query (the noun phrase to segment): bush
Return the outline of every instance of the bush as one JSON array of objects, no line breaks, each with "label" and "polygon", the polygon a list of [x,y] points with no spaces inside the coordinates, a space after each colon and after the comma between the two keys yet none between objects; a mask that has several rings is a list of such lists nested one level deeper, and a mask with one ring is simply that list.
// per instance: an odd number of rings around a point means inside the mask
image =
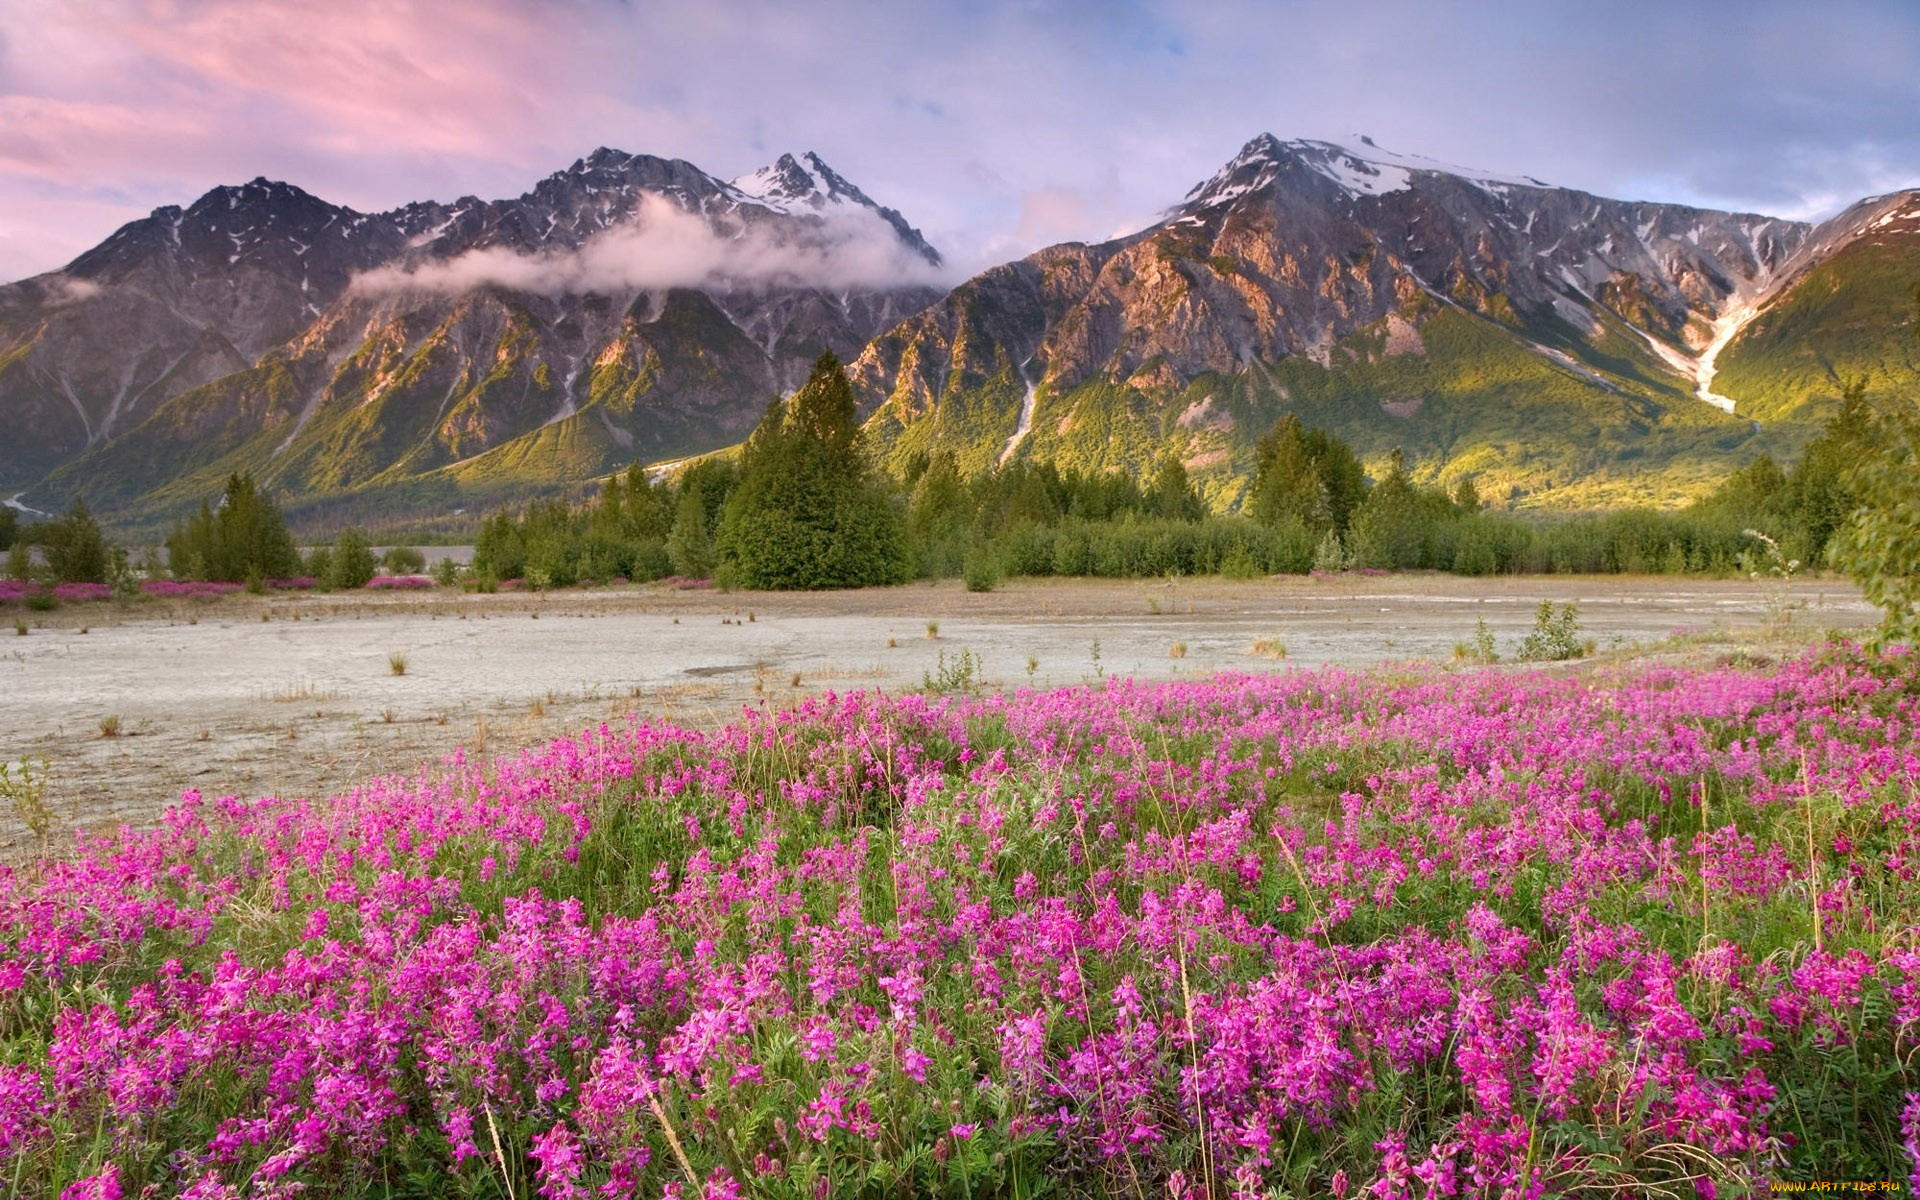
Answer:
[{"label": "bush", "polygon": [[1543,599],[1537,611],[1534,628],[1523,640],[1519,649],[1519,658],[1524,661],[1562,661],[1584,657],[1585,648],[1580,638],[1576,603],[1568,602],[1556,612],[1552,602]]},{"label": "bush", "polygon": [[356,528],[349,528],[342,531],[335,541],[328,562],[327,586],[338,589],[355,589],[364,587],[373,577],[376,569],[376,562],[365,534]]},{"label": "bush", "polygon": [[381,565],[388,574],[397,576],[416,575],[425,571],[426,559],[422,552],[415,548],[407,546],[395,546],[389,548],[381,559]]},{"label": "bush", "polygon": [[302,573],[306,577],[313,579],[317,586],[324,588],[331,586],[329,581],[332,573],[332,552],[329,546],[316,546],[311,549],[304,559]]},{"label": "bush", "polygon": [[997,555],[985,547],[974,547],[966,553],[962,570],[964,585],[968,591],[979,593],[991,592],[1001,583],[1003,576],[1002,568]]},{"label": "bush", "polygon": [[112,567],[113,557],[98,525],[81,499],[75,499],[65,516],[39,526],[38,534],[45,554],[48,574],[54,582],[78,582],[107,583]]}]

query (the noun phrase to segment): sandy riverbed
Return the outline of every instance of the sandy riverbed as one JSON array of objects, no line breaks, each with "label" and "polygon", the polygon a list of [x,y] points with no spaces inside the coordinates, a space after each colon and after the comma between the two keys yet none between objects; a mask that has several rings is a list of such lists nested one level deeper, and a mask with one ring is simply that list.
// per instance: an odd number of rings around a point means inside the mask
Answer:
[{"label": "sandy riverbed", "polygon": [[[1075,685],[1107,673],[1159,679],[1318,665],[1447,658],[1483,618],[1510,657],[1542,600],[1578,600],[1582,631],[1602,649],[1652,643],[1680,632],[1751,632],[1769,623],[1771,587],[1748,582],[1629,578],[1464,579],[1440,575],[1330,579],[1017,582],[985,595],[950,584],[810,595],[729,594],[648,587],[539,594],[226,597],[214,602],[71,606],[50,614],[25,613],[29,634],[0,640],[0,759],[41,758],[50,766],[47,796],[61,829],[150,822],[185,787],[213,794],[332,794],[370,775],[430,765],[457,745],[497,754],[635,711],[712,725],[753,704],[785,705],[808,691],[920,687],[927,674],[970,653],[986,687]],[[1867,626],[1876,615],[1844,581],[1806,581],[1792,591],[1802,628]],[[0,853],[20,853],[27,838],[19,823],[0,816]],[[1285,662],[1251,652],[1261,638],[1285,644]],[[102,735],[107,718],[118,718],[119,736]]]}]

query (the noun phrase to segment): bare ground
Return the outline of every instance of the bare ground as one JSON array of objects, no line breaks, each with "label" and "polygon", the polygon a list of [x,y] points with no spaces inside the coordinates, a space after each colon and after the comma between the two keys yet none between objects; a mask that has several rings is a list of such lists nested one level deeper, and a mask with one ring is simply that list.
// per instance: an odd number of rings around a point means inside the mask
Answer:
[{"label": "bare ground", "polygon": [[[1474,580],[1435,575],[1249,581],[1018,581],[990,594],[969,594],[953,583],[837,593],[784,594],[677,591],[656,586],[535,594],[414,594],[247,597],[69,607],[44,615],[16,611],[29,633],[12,638],[0,624],[0,760],[44,759],[56,832],[149,823],[186,787],[211,795],[336,794],[373,775],[428,767],[457,746],[496,755],[637,711],[706,726],[736,716],[743,705],[784,705],[811,691],[915,688],[970,655],[985,688],[1078,684],[1109,674],[1161,679],[1288,667],[1447,658],[1483,618],[1510,659],[1542,600],[1578,602],[1582,632],[1602,651],[1755,635],[1790,618],[1801,629],[1865,627],[1877,615],[1848,583],[1830,580],[1795,584],[1613,577]],[[13,814],[0,814],[0,857],[28,853],[33,841]]]}]

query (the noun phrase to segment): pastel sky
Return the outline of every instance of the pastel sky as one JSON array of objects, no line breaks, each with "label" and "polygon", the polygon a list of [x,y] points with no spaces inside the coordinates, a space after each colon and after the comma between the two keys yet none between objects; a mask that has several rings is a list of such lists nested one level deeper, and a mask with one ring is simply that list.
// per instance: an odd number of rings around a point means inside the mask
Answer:
[{"label": "pastel sky", "polygon": [[515,195],[599,145],[687,159],[724,178],[750,171],[784,152],[811,149],[878,200],[898,208],[962,269],[978,268],[1058,240],[1099,238],[1146,222],[1263,130],[1285,137],[1368,134],[1383,146],[1616,195],[1810,217],[1920,179],[1920,8],[1910,0],[1537,0],[1473,3],[1424,0],[1174,3],[1080,0],[629,0],[0,0],[0,281],[55,268],[148,209],[261,175],[290,181],[334,202],[374,210],[416,199]]}]

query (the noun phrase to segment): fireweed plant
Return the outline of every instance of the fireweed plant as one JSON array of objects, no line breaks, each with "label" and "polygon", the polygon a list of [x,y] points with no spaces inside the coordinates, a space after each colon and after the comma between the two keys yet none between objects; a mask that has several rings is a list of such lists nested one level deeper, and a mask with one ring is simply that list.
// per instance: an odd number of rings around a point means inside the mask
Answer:
[{"label": "fireweed plant", "polygon": [[81,841],[75,854],[0,877],[0,1183],[17,1196],[829,1197],[1754,1195],[1775,1178],[1909,1179],[1920,1125],[1920,951],[1912,923],[1920,898],[1920,662],[1833,646],[1766,669],[1620,668],[1575,680],[1528,673],[1293,673],[1150,685],[1121,682],[1004,696],[825,695],[709,733],[635,720],[489,764],[451,755],[440,773],[377,780],[330,801],[182,797],[158,829]]}]

